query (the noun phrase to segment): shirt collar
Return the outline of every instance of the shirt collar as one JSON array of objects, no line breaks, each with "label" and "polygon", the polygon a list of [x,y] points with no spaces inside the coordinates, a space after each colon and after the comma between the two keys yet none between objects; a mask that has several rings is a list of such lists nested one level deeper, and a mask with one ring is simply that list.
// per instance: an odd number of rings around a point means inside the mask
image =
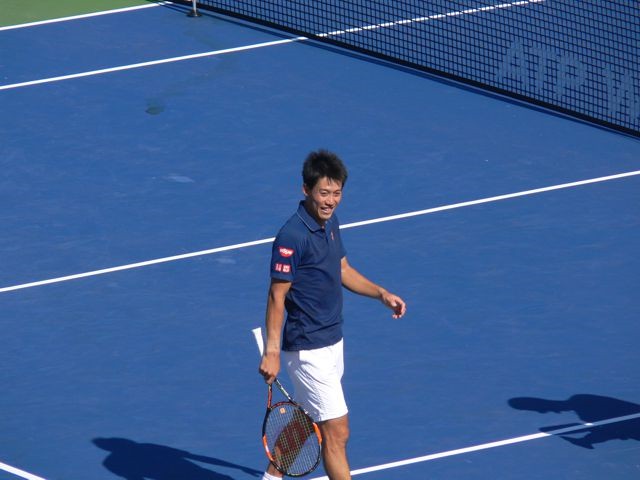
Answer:
[{"label": "shirt collar", "polygon": [[[304,201],[301,201],[298,208],[297,213],[298,217],[300,218],[310,231],[314,232],[319,231],[324,229],[320,226],[316,220],[308,213],[304,205]],[[327,224],[332,220],[330,218]]]}]

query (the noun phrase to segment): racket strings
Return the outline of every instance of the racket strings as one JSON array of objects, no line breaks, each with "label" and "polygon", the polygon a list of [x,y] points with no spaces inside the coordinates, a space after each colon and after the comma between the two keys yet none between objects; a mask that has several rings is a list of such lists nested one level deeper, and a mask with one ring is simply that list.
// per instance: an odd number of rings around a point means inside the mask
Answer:
[{"label": "racket strings", "polygon": [[312,470],[318,464],[320,455],[320,443],[313,423],[309,417],[303,413],[299,407],[288,403],[277,404],[272,408],[266,420],[264,434],[265,445],[275,466],[281,471],[289,475],[302,475]]}]

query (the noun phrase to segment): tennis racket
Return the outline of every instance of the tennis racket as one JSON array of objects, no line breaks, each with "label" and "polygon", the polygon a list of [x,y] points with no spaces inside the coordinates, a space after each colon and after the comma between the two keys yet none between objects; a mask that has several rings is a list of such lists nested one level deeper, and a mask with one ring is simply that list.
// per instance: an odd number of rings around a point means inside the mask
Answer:
[{"label": "tennis racket", "polygon": [[[317,425],[303,408],[295,402],[276,377],[273,384],[268,385],[268,397],[267,408],[262,427],[262,439],[267,457],[274,467],[284,475],[292,477],[300,477],[313,471],[319,464],[321,456],[322,440],[321,434]],[[264,352],[264,342],[261,328],[257,328],[253,331],[261,356]],[[272,404],[274,383],[286,398],[286,400]]]}]

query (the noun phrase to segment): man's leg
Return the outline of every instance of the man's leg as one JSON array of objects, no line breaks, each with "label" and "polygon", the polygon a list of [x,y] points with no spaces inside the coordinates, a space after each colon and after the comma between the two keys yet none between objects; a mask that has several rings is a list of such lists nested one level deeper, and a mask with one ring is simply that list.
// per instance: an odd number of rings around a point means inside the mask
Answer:
[{"label": "man's leg", "polygon": [[283,475],[270,463],[269,464],[264,475],[262,480],[282,479]]},{"label": "man's leg", "polygon": [[346,447],[349,436],[349,429],[348,414],[338,418],[325,421],[319,423],[323,441],[323,460],[325,470],[330,480],[350,480],[351,478],[349,466],[346,453]]}]

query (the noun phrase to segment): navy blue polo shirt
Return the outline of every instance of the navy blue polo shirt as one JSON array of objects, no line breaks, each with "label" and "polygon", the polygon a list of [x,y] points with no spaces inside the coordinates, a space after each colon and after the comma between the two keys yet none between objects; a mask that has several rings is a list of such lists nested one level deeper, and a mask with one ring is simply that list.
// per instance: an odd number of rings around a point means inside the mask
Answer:
[{"label": "navy blue polo shirt", "polygon": [[297,211],[286,223],[279,232],[273,244],[271,264],[271,278],[287,281],[293,283],[285,299],[287,316],[284,328],[282,346],[283,350],[293,351],[319,348],[335,344],[342,339],[342,313],[343,299],[341,275],[341,260],[346,254],[340,237],[339,222],[334,213],[323,229],[308,212],[301,201]]}]

